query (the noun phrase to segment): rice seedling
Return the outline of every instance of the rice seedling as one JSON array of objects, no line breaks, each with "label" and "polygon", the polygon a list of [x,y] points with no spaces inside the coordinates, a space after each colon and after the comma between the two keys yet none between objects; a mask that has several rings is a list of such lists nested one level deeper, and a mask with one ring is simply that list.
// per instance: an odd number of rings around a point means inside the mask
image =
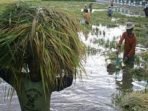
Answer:
[{"label": "rice seedling", "polygon": [[45,89],[52,87],[55,84],[56,76],[61,76],[64,74],[68,75],[69,74],[73,74],[73,77],[81,73],[77,72],[84,70],[81,64],[81,60],[84,53],[85,54],[84,48],[84,44],[80,40],[77,33],[79,30],[79,25],[76,20],[65,13],[55,10],[49,10],[45,8],[38,8],[30,6],[24,3],[20,2],[16,4],[11,4],[6,7],[6,10],[1,14],[0,21],[0,65],[1,68],[9,68],[15,78],[15,84],[20,84],[21,78],[22,68],[27,67],[27,61],[31,59],[37,62],[41,77],[44,88]]}]

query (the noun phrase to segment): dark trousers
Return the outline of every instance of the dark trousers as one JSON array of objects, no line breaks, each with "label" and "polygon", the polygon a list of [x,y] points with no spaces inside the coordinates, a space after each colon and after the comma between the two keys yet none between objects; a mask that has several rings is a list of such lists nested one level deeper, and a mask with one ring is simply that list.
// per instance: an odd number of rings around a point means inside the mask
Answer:
[{"label": "dark trousers", "polygon": [[126,62],[124,62],[126,66],[131,67],[129,68],[133,68],[134,67],[135,57],[136,56],[133,56],[129,58],[128,59]]}]

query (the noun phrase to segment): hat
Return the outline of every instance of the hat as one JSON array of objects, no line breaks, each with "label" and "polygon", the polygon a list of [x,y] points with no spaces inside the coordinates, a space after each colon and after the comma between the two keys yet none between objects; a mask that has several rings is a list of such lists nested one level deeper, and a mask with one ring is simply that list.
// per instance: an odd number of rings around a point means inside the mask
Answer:
[{"label": "hat", "polygon": [[130,29],[134,28],[134,24],[131,22],[127,22],[126,25],[126,29]]}]

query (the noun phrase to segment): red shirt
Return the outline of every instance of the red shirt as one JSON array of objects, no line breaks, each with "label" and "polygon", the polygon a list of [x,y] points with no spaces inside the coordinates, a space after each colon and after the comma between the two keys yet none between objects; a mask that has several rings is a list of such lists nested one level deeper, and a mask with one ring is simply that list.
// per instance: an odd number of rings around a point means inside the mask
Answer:
[{"label": "red shirt", "polygon": [[124,32],[121,38],[120,37],[119,45],[121,45],[123,41],[124,40],[125,40],[124,47],[124,57],[127,56],[127,57],[131,57],[135,55],[136,42],[136,38],[134,34],[133,33],[131,34],[126,33],[128,32]]}]

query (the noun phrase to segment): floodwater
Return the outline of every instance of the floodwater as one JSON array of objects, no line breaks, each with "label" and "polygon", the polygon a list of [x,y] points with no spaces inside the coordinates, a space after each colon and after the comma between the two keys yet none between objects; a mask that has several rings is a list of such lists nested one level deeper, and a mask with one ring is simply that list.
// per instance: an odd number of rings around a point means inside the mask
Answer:
[{"label": "floodwater", "polygon": [[[112,28],[109,28],[105,26],[99,25],[101,26],[92,26],[92,30],[93,31],[88,33],[88,36],[87,40],[83,33],[79,33],[80,36],[82,41],[86,44],[86,46],[92,47],[99,51],[97,51],[94,55],[93,53],[87,55],[86,60],[82,62],[86,71],[86,74],[83,74],[83,79],[81,79],[77,78],[74,82],[72,86],[60,92],[53,92],[51,100],[51,111],[120,111],[118,107],[114,105],[114,99],[115,95],[119,93],[124,88],[129,88],[135,90],[141,90],[145,89],[146,83],[145,81],[138,81],[134,79],[131,77],[125,78],[127,77],[122,76],[122,70],[118,75],[114,74],[110,74],[108,73],[106,68],[107,64],[105,60],[107,58],[102,54],[106,51],[105,48],[94,43],[93,41],[98,39],[103,38],[106,40],[111,40],[115,37],[117,41],[118,40],[125,28],[125,26],[120,26]],[[5,89],[9,87],[10,87],[7,83],[3,82],[1,83],[0,84],[0,111],[21,111],[20,108],[18,100],[16,95],[15,94],[10,104],[9,100],[10,98],[6,99],[5,96]],[[100,33],[96,33],[96,28],[98,28],[99,32]],[[105,35],[102,33],[105,32]],[[92,32],[95,32],[95,34],[93,33]]]}]

